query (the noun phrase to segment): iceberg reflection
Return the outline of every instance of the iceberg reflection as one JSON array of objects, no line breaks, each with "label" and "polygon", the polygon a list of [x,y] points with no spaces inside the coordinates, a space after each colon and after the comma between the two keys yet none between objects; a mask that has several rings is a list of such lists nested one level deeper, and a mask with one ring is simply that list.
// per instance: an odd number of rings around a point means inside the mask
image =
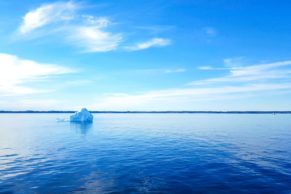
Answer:
[{"label": "iceberg reflection", "polygon": [[91,128],[92,128],[93,124],[91,123],[75,123],[71,122],[70,124],[70,128],[75,131],[84,135],[86,135]]}]

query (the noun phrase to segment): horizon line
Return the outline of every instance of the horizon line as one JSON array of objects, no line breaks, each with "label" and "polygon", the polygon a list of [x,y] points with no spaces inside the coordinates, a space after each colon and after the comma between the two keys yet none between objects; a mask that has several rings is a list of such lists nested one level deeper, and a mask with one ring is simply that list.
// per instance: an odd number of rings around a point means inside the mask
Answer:
[{"label": "horizon line", "polygon": [[[162,113],[166,114],[183,113],[189,114],[208,113],[217,114],[221,113],[230,114],[291,114],[291,110],[289,111],[274,111],[270,110],[266,111],[253,110],[241,111],[186,111],[188,110],[180,111],[171,111],[173,110],[165,111],[98,111],[94,110],[88,112],[95,113],[105,113],[103,114],[110,113]],[[48,111],[40,110],[22,110],[24,111],[16,110],[0,110],[0,113],[74,113],[78,111],[68,110],[46,110]]]}]

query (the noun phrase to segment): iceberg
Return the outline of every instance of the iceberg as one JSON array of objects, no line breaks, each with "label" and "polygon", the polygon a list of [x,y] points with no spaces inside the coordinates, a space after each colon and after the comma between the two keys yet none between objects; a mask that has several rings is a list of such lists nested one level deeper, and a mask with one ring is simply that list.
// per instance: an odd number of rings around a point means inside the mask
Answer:
[{"label": "iceberg", "polygon": [[81,111],[77,112],[70,116],[70,122],[74,122],[87,123],[92,123],[93,121],[93,116],[86,108],[82,108]]}]

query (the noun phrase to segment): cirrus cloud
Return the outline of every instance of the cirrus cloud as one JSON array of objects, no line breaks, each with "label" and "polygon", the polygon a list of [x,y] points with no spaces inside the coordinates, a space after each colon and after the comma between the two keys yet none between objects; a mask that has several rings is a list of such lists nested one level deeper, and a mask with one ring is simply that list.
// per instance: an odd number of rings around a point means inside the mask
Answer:
[{"label": "cirrus cloud", "polygon": [[120,34],[115,34],[108,32],[104,31],[103,29],[107,27],[110,22],[108,19],[102,17],[100,18],[95,18],[91,17],[87,18],[88,25],[76,26],[72,27],[70,31],[71,33],[67,38],[70,43],[75,45],[83,49],[83,52],[105,52],[115,50],[118,46],[122,40],[122,35]]},{"label": "cirrus cloud", "polygon": [[82,49],[82,52],[105,52],[115,50],[119,45],[122,39],[121,33],[114,33],[106,31],[105,28],[111,23],[109,19],[105,17],[97,17],[90,15],[84,15],[78,14],[76,10],[81,8],[79,5],[71,1],[67,2],[59,2],[48,4],[43,5],[37,8],[26,13],[20,26],[18,30],[20,36],[28,37],[35,32],[39,35],[35,37],[40,37],[49,35],[62,36],[66,42]]},{"label": "cirrus cloud", "polygon": [[129,51],[137,51],[151,48],[152,47],[160,47],[167,46],[171,44],[171,41],[169,39],[161,38],[153,38],[149,40],[144,42],[138,43],[134,45],[125,47],[126,50]]},{"label": "cirrus cloud", "polygon": [[[208,110],[214,110],[213,105],[218,106],[217,110],[227,110],[227,108],[222,101],[229,104],[229,100],[235,101],[243,98],[262,97],[274,96],[283,93],[291,93],[291,72],[288,67],[291,67],[291,61],[281,61],[270,63],[240,66],[233,64],[228,68],[229,64],[225,65],[226,67],[219,68],[208,66],[200,67],[200,70],[207,71],[211,70],[212,71],[227,71],[226,76],[217,77],[201,80],[193,81],[185,87],[172,88],[161,90],[146,91],[142,93],[128,94],[130,93],[117,94],[113,94],[99,97],[96,103],[91,106],[97,109],[112,110],[195,110],[199,107],[205,110],[205,106],[209,108]],[[243,107],[238,104],[231,106],[241,110]],[[266,110],[264,105],[261,103],[262,110]],[[209,101],[211,106],[208,105]]]},{"label": "cirrus cloud", "polygon": [[46,4],[26,13],[21,24],[19,28],[19,32],[23,34],[26,34],[31,32],[44,26],[60,21],[71,20],[74,16],[74,12],[78,6],[74,3],[69,1],[70,2],[58,2],[50,4]]},{"label": "cirrus cloud", "polygon": [[235,60],[227,59],[224,60],[225,65],[224,67],[220,67],[202,66],[198,69],[206,71],[210,70],[213,71],[219,70],[220,71],[222,70],[227,71],[227,74],[223,76],[201,80],[191,82],[189,85],[202,85],[230,83],[252,82],[256,81],[257,82],[266,82],[279,80],[286,79],[291,79],[291,71],[285,67],[291,67],[291,60],[281,61],[270,63],[250,65],[242,65],[241,62],[235,64],[234,61],[237,61],[235,57]]},{"label": "cirrus cloud", "polygon": [[54,36],[63,38],[64,42],[81,49],[81,53],[109,52],[121,48],[121,50],[131,51],[135,51],[147,49],[154,47],[163,47],[171,44],[170,39],[160,38],[152,38],[146,41],[125,47],[121,46],[123,39],[123,33],[113,31],[110,27],[114,26],[109,18],[91,15],[85,15],[80,12],[85,7],[82,7],[78,4],[72,1],[68,1],[66,2],[57,2],[43,5],[26,13],[18,29],[17,38],[25,38],[29,40],[46,36]]}]

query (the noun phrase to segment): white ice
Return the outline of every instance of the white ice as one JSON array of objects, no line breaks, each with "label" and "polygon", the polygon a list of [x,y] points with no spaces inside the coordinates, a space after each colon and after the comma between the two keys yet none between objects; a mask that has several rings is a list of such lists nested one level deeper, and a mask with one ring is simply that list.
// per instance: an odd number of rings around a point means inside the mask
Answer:
[{"label": "white ice", "polygon": [[70,116],[70,122],[76,122],[89,123],[93,122],[93,116],[86,108],[82,108],[81,111],[77,112]]}]

